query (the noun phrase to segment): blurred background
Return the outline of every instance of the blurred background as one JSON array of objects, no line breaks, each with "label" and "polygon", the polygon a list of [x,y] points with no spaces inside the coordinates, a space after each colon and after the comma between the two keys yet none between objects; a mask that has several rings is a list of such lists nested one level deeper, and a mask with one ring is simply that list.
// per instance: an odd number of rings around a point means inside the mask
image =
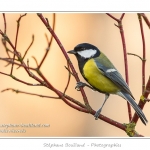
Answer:
[{"label": "blurred background", "polygon": [[[125,132],[100,120],[95,121],[94,117],[92,115],[80,112],[68,106],[61,100],[44,98],[22,94],[18,94],[8,91],[0,94],[0,136],[3,137],[21,136],[26,137],[32,136],[33,137],[71,137],[125,137],[127,136]],[[56,22],[55,31],[58,37],[67,51],[73,49],[77,44],[85,42],[91,43],[98,47],[103,52],[104,52],[113,63],[122,75],[125,78],[123,52],[122,43],[119,30],[114,24],[116,22],[104,13],[56,13]],[[36,14],[32,13],[22,18],[20,25],[19,35],[18,39],[17,50],[23,55],[25,51],[31,42],[33,33],[36,38],[25,59],[25,63],[29,58],[29,65],[36,68],[36,64],[32,57],[33,55],[40,62],[44,55],[47,46],[47,42],[45,36],[45,32],[49,37],[51,36],[44,25]],[[43,73],[49,80],[55,88],[57,88],[61,91],[63,91],[66,85],[68,76],[68,71],[63,67],[67,65],[65,59],[55,40],[53,40],[50,51],[41,69]],[[123,24],[127,50],[127,52],[134,53],[142,57],[142,40],[138,18],[136,13],[126,13],[123,19]],[[121,123],[128,123],[128,113],[126,101],[119,96],[111,95],[103,109],[102,114]],[[139,58],[132,56],[128,56],[129,74],[129,86],[137,102],[137,104],[142,93],[142,68],[141,61]],[[28,86],[18,82],[7,76],[0,74],[0,91],[7,88],[12,88],[28,92],[51,96],[56,96],[55,93],[44,87]],[[7,35],[14,45],[17,26],[16,20],[19,18],[20,14],[6,13],[7,31]],[[98,92],[94,92],[87,88],[85,88],[86,94],[93,109],[97,110],[102,104],[104,99],[104,95]],[[150,62],[150,32],[144,21],[143,22],[146,46],[146,83],[150,74],[149,66]],[[66,93],[70,96],[83,103],[81,93],[75,90],[76,82],[72,76],[69,88]],[[36,84],[37,82],[30,78],[22,68],[18,69],[15,65],[13,74],[20,79],[31,83]],[[139,120],[136,127],[137,132],[145,136],[150,136],[150,124],[145,125]],[[6,128],[1,126],[4,124],[22,125],[29,124],[47,124],[47,127],[12,127]],[[0,72],[10,73],[11,65],[4,67],[7,63],[1,60],[0,65]],[[76,58],[72,55],[69,56],[79,74],[80,79],[84,82],[84,80],[79,72]],[[149,109],[149,103],[147,103],[143,110],[148,120],[150,120]],[[7,57],[7,56],[2,44],[0,42],[0,57]],[[53,22],[53,15],[44,13],[43,15],[48,18],[51,26]],[[24,130],[24,133],[7,133],[6,130]],[[3,17],[1,13],[0,18],[0,29],[4,31]],[[122,15],[121,13],[111,14],[118,18]],[[146,14],[149,19],[150,19],[150,14]],[[131,113],[134,114],[133,108]]]}]

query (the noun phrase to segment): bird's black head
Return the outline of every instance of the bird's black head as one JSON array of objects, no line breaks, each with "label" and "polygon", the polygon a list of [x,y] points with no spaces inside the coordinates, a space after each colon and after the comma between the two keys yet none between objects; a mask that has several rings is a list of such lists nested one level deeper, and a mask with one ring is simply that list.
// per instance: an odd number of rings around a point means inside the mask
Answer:
[{"label": "bird's black head", "polygon": [[80,59],[80,58],[84,59],[88,59],[92,58],[97,57],[100,55],[100,50],[95,46],[91,44],[87,43],[82,43],[78,45],[73,49],[75,50],[68,51],[68,53],[73,54],[78,58],[76,59]]}]

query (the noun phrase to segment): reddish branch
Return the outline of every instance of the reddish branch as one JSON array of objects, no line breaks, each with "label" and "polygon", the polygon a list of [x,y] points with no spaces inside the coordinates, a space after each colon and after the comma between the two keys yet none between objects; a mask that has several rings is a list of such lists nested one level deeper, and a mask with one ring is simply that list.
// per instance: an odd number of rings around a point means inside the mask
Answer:
[{"label": "reddish branch", "polygon": [[[143,18],[149,27],[149,21],[145,14],[140,14],[139,12],[138,16],[140,27],[142,39],[143,51],[143,57],[141,57],[135,54],[131,54],[136,56],[139,57],[142,61],[142,95],[143,93],[142,97],[141,95],[142,99],[140,99],[139,104],[138,104],[141,109],[143,109],[146,102],[147,100],[148,102],[148,98],[147,98],[150,92],[149,93],[150,81],[148,80],[146,88],[145,87],[145,69],[146,59],[146,55],[145,40],[143,27],[142,18],[143,16]],[[135,113],[132,119],[133,122],[137,123],[138,119],[138,117],[136,113]],[[144,96],[144,100],[143,98]]]},{"label": "reddish branch", "polygon": [[[118,25],[114,24],[119,28],[122,41],[123,51],[124,55],[124,59],[125,71],[125,76],[127,84],[129,84],[128,69],[128,68],[127,53],[125,40],[123,27],[122,22],[123,18],[125,14],[125,13],[122,14],[120,18],[120,19],[115,18],[114,16],[108,13],[106,13],[107,15],[116,21],[117,21]],[[132,117],[131,108],[130,104],[127,102],[128,112],[129,117],[129,121],[131,121]]]},{"label": "reddish branch", "polygon": [[[32,35],[32,40],[30,44],[24,54],[22,60],[24,60],[24,59],[27,54],[27,53],[31,47],[34,41],[34,35]],[[19,67],[16,69],[19,69],[20,65]]]},{"label": "reddish branch", "polygon": [[[10,58],[9,51],[8,53],[9,49],[7,47],[6,42],[2,37],[2,43],[4,47],[9,58]],[[6,34],[6,30],[7,26],[6,21],[6,17],[4,13],[3,12],[4,25],[4,34]]]},{"label": "reddish branch", "polygon": [[144,13],[140,13],[140,14],[143,18],[148,27],[150,28],[150,22],[146,15]]},{"label": "reddish branch", "polygon": [[[66,52],[63,46],[55,33],[52,29],[47,20],[47,19],[44,18],[42,14],[38,14],[39,17],[47,28],[52,35],[54,39],[55,39],[61,50],[67,60],[69,65],[76,80],[78,82],[80,81],[76,72],[73,65]],[[104,121],[117,127],[123,130],[125,130],[125,126],[117,122],[112,120],[112,119],[105,117],[102,115],[100,115],[99,118]],[[82,87],[81,90],[81,91],[85,105],[90,107],[89,104],[88,100],[84,91]],[[93,116],[95,113],[95,111],[91,109],[90,112],[88,110],[87,112],[92,114]]]},{"label": "reddish branch", "polygon": [[[22,58],[20,54],[17,50],[16,48],[17,42],[18,33],[19,29],[18,25],[17,24],[17,29],[16,36],[15,47],[12,43],[7,36],[8,35],[5,35],[0,29],[0,33],[2,36],[11,47],[12,48],[14,52],[13,52],[14,54],[18,59],[21,64],[21,67],[23,67],[30,77],[35,79],[37,81],[43,86],[45,86],[53,91],[68,105],[74,108],[75,109],[79,110],[80,111],[87,112],[89,111],[85,108],[80,107],[79,103],[79,102],[77,103],[79,106],[75,105],[72,103],[66,100],[68,99],[65,98],[65,94],[61,92],[55,88],[54,87],[46,78],[40,71],[40,70],[37,69],[38,67],[34,69],[33,70],[37,72],[43,80],[42,80],[33,74],[30,70],[29,66],[26,65]],[[11,74],[10,75],[3,73],[0,72],[2,74],[3,74],[13,77],[13,79],[14,79],[22,83],[27,84],[27,83],[21,80],[16,78]],[[14,56],[13,59],[11,61],[12,65],[16,64],[18,64],[14,62]],[[22,15],[18,20],[20,23],[21,18],[26,15]],[[70,99],[70,97],[66,97],[69,99]],[[73,102],[72,98],[71,101]],[[13,70],[12,68],[11,70]],[[12,71],[11,72],[12,74]]]},{"label": "reddish branch", "polygon": [[140,14],[138,14],[138,16],[140,27],[142,39],[143,48],[143,52],[142,65],[142,94],[144,92],[145,86],[145,70],[146,58],[146,54],[145,41],[144,33],[142,19]]},{"label": "reddish branch", "polygon": [[3,13],[4,25],[4,34],[6,34],[6,20],[5,13]]},{"label": "reddish branch", "polygon": [[[146,100],[148,96],[149,92],[146,91],[149,91],[150,87],[150,80],[148,80],[147,85],[145,90],[145,70],[146,56],[145,41],[143,27],[141,15],[148,26],[149,27],[150,27],[150,23],[148,19],[144,13],[140,13],[142,14],[138,14],[139,21],[140,25],[141,34],[142,38],[143,50],[143,58],[142,58],[139,56],[135,54],[130,54],[133,55],[138,56],[142,61],[142,90],[143,96],[145,99],[145,101],[141,100],[140,100],[138,105],[142,110],[146,102]],[[121,21],[123,17],[123,13],[120,19],[117,19],[113,16],[109,14],[106,15],[108,15],[112,18],[118,22],[118,26],[117,26],[120,30],[121,35],[122,39],[124,54],[125,67],[126,77],[126,81],[128,84],[128,74],[127,61],[127,57],[125,45],[125,41],[123,32],[122,23]],[[132,123],[133,122],[137,123],[139,117],[138,117],[136,113],[134,113],[134,115],[132,119]]]},{"label": "reddish branch", "polygon": [[67,63],[68,67],[67,65],[68,73],[68,80],[66,86],[64,90],[64,94],[65,94],[69,86],[70,81],[71,77],[70,68],[68,62]]},{"label": "reddish branch", "polygon": [[[17,45],[17,41],[19,30],[19,26],[17,26],[17,28],[15,46],[13,44],[5,34],[1,31],[0,32],[0,33],[5,40],[11,47],[13,49],[12,53],[17,57],[20,64],[16,62],[15,61],[14,57],[12,58],[0,58],[2,60],[4,60],[14,65],[15,63],[15,65],[23,67],[30,77],[35,79],[35,80],[39,82],[39,84],[31,84],[21,80],[17,78],[12,75],[7,74],[0,72],[2,74],[13,77],[13,79],[14,79],[22,83],[30,85],[40,85],[45,86],[56,93],[60,99],[62,99],[66,104],[75,109],[86,113],[91,113],[93,116],[95,113],[95,111],[91,109],[92,110],[87,109],[87,107],[89,104],[86,96],[83,89],[81,89],[84,101],[86,105],[86,106],[74,99],[65,94],[66,91],[69,85],[70,79],[70,70],[71,68],[72,72],[78,82],[79,80],[79,79],[75,70],[65,50],[53,30],[50,26],[48,22],[48,20],[44,19],[44,18],[40,13],[39,16],[46,26],[51,33],[53,38],[54,38],[59,45],[63,53],[67,60],[68,67],[69,73],[67,84],[65,88],[64,92],[62,92],[58,90],[50,83],[49,82],[39,69],[40,68],[38,64],[37,68],[33,68],[29,67],[29,61],[27,61],[27,66],[25,63],[19,52],[18,52],[16,47]],[[98,117],[106,122],[111,124],[123,130],[125,130],[125,126],[113,120],[102,115],[101,115]],[[31,69],[37,72],[42,79],[42,80],[33,74],[30,70]],[[32,95],[40,96],[42,96],[37,94],[25,92],[24,93]],[[49,48],[51,44],[51,39],[47,47]],[[44,55],[43,59],[44,61],[47,55],[46,53],[46,56]],[[22,17],[20,17],[19,21],[19,23]],[[22,91],[19,93],[23,93]],[[42,60],[41,62],[43,62]],[[36,58],[35,59],[36,61]]]},{"label": "reddish branch", "polygon": [[[53,38],[52,34],[49,42],[48,39],[47,35],[45,35],[47,40],[48,46],[46,50],[46,52],[38,67],[39,70],[42,65],[49,52],[50,48]],[[55,30],[55,22],[56,18],[55,20],[56,17],[54,12],[53,17],[53,23],[52,30]],[[49,24],[49,26],[50,26],[50,25]]]},{"label": "reddish branch", "polygon": [[[16,53],[17,49],[16,51],[17,46],[18,36],[20,24],[20,22],[23,16],[24,17],[26,14],[22,15],[20,15],[19,19],[17,21],[17,27],[16,36],[14,50]],[[12,64],[11,71],[10,75],[11,73],[11,76],[13,72],[13,68],[14,64]],[[13,60],[14,62],[15,59],[15,55],[14,53]]]},{"label": "reddish branch", "polygon": [[26,66],[23,66],[23,65],[13,61],[13,59],[9,58],[1,58],[0,56],[0,60],[2,60],[8,62],[8,64],[12,64],[13,63],[18,66],[24,67],[31,70],[35,70],[35,68]]},{"label": "reddish branch", "polygon": [[[143,109],[147,101],[149,94],[150,94],[150,77],[149,78],[146,87],[143,93],[143,95],[142,95],[144,97],[144,100],[143,99],[139,101],[139,103],[138,103],[139,106],[142,109]],[[132,119],[133,122],[137,122],[138,121],[138,117],[136,113],[134,115]],[[145,101],[143,102],[143,101]]]},{"label": "reddish branch", "polygon": [[[141,13],[139,14],[138,15],[140,26],[142,38],[143,47],[143,51],[142,66],[142,94],[144,95],[140,96],[145,99],[140,99],[139,104],[138,104],[142,110],[144,107],[146,102],[150,100],[148,100],[148,96],[150,93],[150,76],[146,86],[145,88],[145,70],[146,56],[145,41],[143,27],[141,15],[148,26],[149,27],[150,27],[150,23],[148,19],[144,13]],[[132,117],[132,121],[137,122],[138,120],[137,114],[134,114],[133,119]]]},{"label": "reddish branch", "polygon": [[[44,55],[39,64],[34,56],[33,57],[38,67],[34,68],[29,66],[29,61],[28,59],[26,64],[24,61],[24,57],[26,56],[26,54],[32,45],[34,40],[34,37],[31,42],[31,43],[25,53],[23,57],[22,57],[17,49],[17,45],[19,29],[20,22],[22,17],[23,17],[27,14],[23,14],[25,15],[20,16],[18,20],[16,35],[15,45],[10,41],[6,34],[6,26],[5,24],[4,31],[3,33],[1,29],[0,32],[1,36],[2,34],[3,40],[3,44],[7,52],[7,48],[6,43],[7,43],[11,46],[12,50],[8,50],[14,55],[12,59],[8,54],[8,58],[0,58],[0,59],[9,63],[12,64],[11,71],[10,75],[0,71],[0,75],[1,74],[8,76],[9,76],[18,81],[25,84],[35,86],[44,86],[48,88],[54,92],[58,97],[47,96],[43,95],[26,92],[17,90],[10,88],[3,90],[2,92],[6,91],[11,90],[17,93],[27,94],[37,96],[48,98],[61,99],[68,105],[73,108],[82,112],[89,113],[93,115],[95,115],[96,110],[95,112],[90,106],[88,100],[84,91],[82,87],[80,90],[84,101],[84,104],[83,104],[71,97],[65,94],[70,82],[71,73],[75,78],[78,83],[80,81],[78,76],[71,61],[68,56],[62,44],[58,38],[54,31],[55,25],[55,13],[53,16],[53,25],[52,29],[49,23],[48,20],[49,19],[45,19],[42,14],[38,14],[39,17],[48,30],[51,34],[51,37],[49,41],[47,35],[46,36],[47,42],[48,44],[47,49]],[[55,39],[67,61],[67,65],[66,69],[68,70],[68,78],[67,83],[65,87],[64,92],[62,92],[55,88],[47,79],[40,70],[40,69],[48,54],[53,38]],[[124,56],[125,67],[126,79],[127,84],[128,82],[128,70],[127,57],[125,40],[123,28],[122,24],[122,20],[125,14],[123,13],[119,19],[116,18],[110,14],[106,14],[109,16],[113,19],[118,22],[118,25],[115,25],[119,28],[121,36],[123,48]],[[21,67],[25,69],[25,70],[31,78],[35,79],[38,83],[39,84],[36,84],[28,83],[15,77],[12,75],[13,71],[13,66],[16,65]],[[123,130],[127,132],[126,128],[127,126],[113,120],[102,115],[100,115],[99,118],[104,121]],[[150,90],[150,79],[147,84],[146,89],[144,92],[144,98],[148,100],[147,98]],[[131,112],[130,105],[128,105],[129,119],[130,121],[132,117]],[[131,121],[137,122],[138,117],[137,118],[136,113]],[[31,70],[37,72],[40,77],[35,76]],[[3,15],[4,20],[4,24],[6,23],[6,19],[4,13]],[[138,134],[137,135],[135,131],[133,136],[142,136]],[[143,105],[144,106],[141,100],[139,104],[140,106],[142,103],[141,109]],[[141,27],[141,34],[143,33],[142,28],[144,27]],[[141,16],[144,18],[147,18],[142,14]],[[145,58],[145,56],[143,53],[143,58]],[[17,60],[15,60],[15,57],[17,57]],[[142,35],[142,39],[144,39],[143,37]]]},{"label": "reddish branch", "polygon": [[8,88],[1,91],[2,92],[9,91],[10,90],[17,93],[18,95],[18,93],[30,95],[37,96],[44,98],[48,98],[57,99],[61,99],[59,97],[55,97],[42,95],[28,92],[20,91],[21,90],[16,90],[12,88]]},{"label": "reddish branch", "polygon": [[[77,82],[80,82],[78,75],[76,72],[74,67],[65,50],[62,44],[53,30],[49,24],[49,21],[48,23],[47,19],[44,18],[42,14],[37,14],[41,20],[47,28],[48,30],[51,34],[57,43],[65,57],[69,64],[72,71]],[[83,97],[84,102],[86,106],[89,106],[89,103],[86,95],[83,88],[79,89],[81,90],[81,93]]]}]

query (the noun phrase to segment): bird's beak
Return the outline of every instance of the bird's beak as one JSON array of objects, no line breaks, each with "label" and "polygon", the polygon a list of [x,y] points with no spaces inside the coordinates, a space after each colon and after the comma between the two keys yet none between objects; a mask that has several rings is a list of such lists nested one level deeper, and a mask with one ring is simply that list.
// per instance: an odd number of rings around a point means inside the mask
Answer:
[{"label": "bird's beak", "polygon": [[66,53],[72,54],[76,54],[76,51],[72,50],[71,50]]}]

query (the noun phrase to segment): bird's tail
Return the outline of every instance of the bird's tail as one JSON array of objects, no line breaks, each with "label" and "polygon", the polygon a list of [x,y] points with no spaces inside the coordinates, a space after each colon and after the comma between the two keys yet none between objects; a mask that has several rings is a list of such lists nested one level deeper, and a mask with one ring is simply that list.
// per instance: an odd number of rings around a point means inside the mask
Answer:
[{"label": "bird's tail", "polygon": [[143,123],[146,125],[146,124],[148,121],[145,116],[141,109],[136,103],[134,99],[127,93],[123,92],[119,92],[118,95],[119,95],[128,101],[130,104],[134,109],[137,114]]}]

